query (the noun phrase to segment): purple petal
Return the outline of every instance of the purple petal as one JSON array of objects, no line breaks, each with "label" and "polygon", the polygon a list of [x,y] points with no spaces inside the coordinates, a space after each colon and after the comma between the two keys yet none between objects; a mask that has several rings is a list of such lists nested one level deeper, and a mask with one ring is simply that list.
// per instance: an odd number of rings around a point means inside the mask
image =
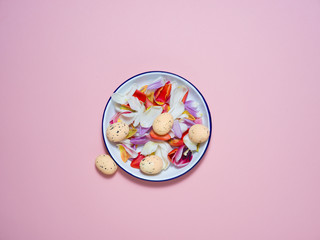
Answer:
[{"label": "purple petal", "polygon": [[189,113],[195,117],[197,116],[198,109],[196,109],[198,108],[193,106],[193,101],[191,100],[187,101],[185,103],[185,108]]},{"label": "purple petal", "polygon": [[[178,167],[183,167],[187,165],[191,162],[193,155],[192,156],[192,152],[190,149],[186,156],[182,154],[181,158],[177,160],[177,158],[175,163],[174,161],[174,165]],[[184,147],[182,152],[185,152],[188,148],[184,146],[182,147]]]},{"label": "purple petal", "polygon": [[179,122],[178,120],[175,120],[173,124],[173,125],[172,129],[176,137],[180,138],[182,137],[182,133]]},{"label": "purple petal", "polygon": [[149,135],[146,135],[146,139],[147,137],[148,141],[157,142],[165,142],[162,140],[158,140],[153,138]]},{"label": "purple petal", "polygon": [[157,81],[149,85],[148,84],[147,90],[154,90],[159,88],[165,85],[164,80],[163,82],[161,78],[160,80]]},{"label": "purple petal", "polygon": [[202,124],[202,119],[200,118],[196,118],[194,121],[195,124]]},{"label": "purple petal", "polygon": [[185,108],[192,116],[197,117],[197,111],[196,111],[192,108],[190,108],[186,106],[185,107]]},{"label": "purple petal", "polygon": [[195,123],[195,122],[189,119],[184,119],[184,123],[189,127],[193,126]]},{"label": "purple petal", "polygon": [[141,125],[139,125],[138,132],[140,136],[144,135],[149,131],[151,127],[147,128],[141,127]]},{"label": "purple petal", "polygon": [[148,141],[149,143],[149,139],[145,136],[142,136],[140,137],[131,138],[130,141],[130,142],[135,145],[142,145],[147,143]]}]

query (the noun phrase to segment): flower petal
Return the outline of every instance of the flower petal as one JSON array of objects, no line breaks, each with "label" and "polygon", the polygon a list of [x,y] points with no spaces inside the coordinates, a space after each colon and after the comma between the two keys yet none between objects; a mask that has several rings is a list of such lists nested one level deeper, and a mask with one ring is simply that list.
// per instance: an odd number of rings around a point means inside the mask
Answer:
[{"label": "flower petal", "polygon": [[195,123],[195,122],[191,120],[186,118],[185,120],[184,118],[184,123],[189,126],[191,127],[192,126],[197,123]]},{"label": "flower petal", "polygon": [[125,149],[128,154],[129,154],[131,158],[133,158],[137,157],[138,154],[136,150],[128,145],[126,144],[121,144]]},{"label": "flower petal", "polygon": [[195,124],[202,124],[202,119],[200,118],[196,118],[194,121]]},{"label": "flower petal", "polygon": [[164,164],[163,165],[163,169],[167,169],[169,166],[170,162],[168,156],[168,154],[172,151],[172,147],[166,142],[161,142],[163,143],[158,143],[158,147],[156,153],[154,154],[162,158]]},{"label": "flower petal", "polygon": [[144,145],[142,149],[141,154],[146,156],[152,154],[150,153],[154,153],[157,149],[158,147],[158,143],[152,142],[154,141],[150,141],[148,142]]},{"label": "flower petal", "polygon": [[154,90],[164,86],[166,81],[164,77],[162,76],[159,77],[153,81],[149,86],[148,84],[147,90]]},{"label": "flower petal", "polygon": [[162,87],[157,90],[156,91],[154,95],[154,101],[159,105],[163,105],[167,100],[170,95],[171,91],[171,85],[169,81],[168,83],[167,83]]},{"label": "flower petal", "polygon": [[138,98],[134,97],[130,97],[128,100],[128,102],[130,106],[130,108],[136,111],[138,111],[142,108],[143,104],[142,105]]},{"label": "flower petal", "polygon": [[182,135],[182,131],[180,127],[179,121],[177,120],[175,120],[173,124],[172,129],[176,137],[180,139]]},{"label": "flower petal", "polygon": [[143,145],[147,143],[148,141],[149,143],[149,139],[145,136],[140,136],[142,137],[138,137],[132,138],[130,139],[131,143],[137,145]]},{"label": "flower petal", "polygon": [[177,103],[181,102],[184,96],[188,90],[189,89],[185,86],[178,86],[172,91],[170,99],[170,107],[174,107]]},{"label": "flower petal", "polygon": [[119,112],[115,114],[112,118],[109,123],[112,124],[117,122],[119,118],[122,114],[129,114],[132,112],[127,111],[125,112]]},{"label": "flower petal", "polygon": [[152,125],[155,119],[161,114],[163,109],[162,108],[161,106],[153,106],[151,107],[143,113],[140,121],[140,125],[145,128],[150,128]]},{"label": "flower petal", "polygon": [[120,144],[119,147],[120,155],[123,162],[126,163],[129,158],[129,156],[124,147],[122,147],[124,146]]},{"label": "flower petal", "polygon": [[180,122],[179,121],[181,132],[184,133],[189,127],[187,125],[187,124]]},{"label": "flower petal", "polygon": [[113,93],[111,97],[114,102],[120,104],[125,104],[129,101],[128,100],[134,93],[137,88],[137,86],[134,82],[134,84],[132,84],[128,92],[124,93],[120,93],[116,92],[117,93]]},{"label": "flower petal", "polygon": [[145,128],[140,125],[139,124],[138,131],[139,136],[143,136],[144,135],[149,131],[151,127]]},{"label": "flower petal", "polygon": [[170,107],[169,113],[173,116],[173,119],[177,119],[184,111],[184,104],[182,102],[178,102],[174,105],[170,105],[171,109]]},{"label": "flower petal", "polygon": [[137,130],[137,129],[133,127],[129,129],[129,132],[126,138],[130,138],[136,134]]},{"label": "flower petal", "polygon": [[194,143],[190,140],[189,135],[190,134],[188,134],[184,136],[183,140],[186,146],[192,151],[196,151],[197,149],[197,144]]}]

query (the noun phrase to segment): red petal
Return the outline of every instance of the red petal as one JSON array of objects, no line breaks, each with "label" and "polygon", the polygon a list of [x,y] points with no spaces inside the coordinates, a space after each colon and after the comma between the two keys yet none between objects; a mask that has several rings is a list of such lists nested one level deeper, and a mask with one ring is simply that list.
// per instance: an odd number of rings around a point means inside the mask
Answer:
[{"label": "red petal", "polygon": [[182,139],[170,139],[169,142],[170,145],[174,147],[179,147],[183,145],[184,143]]},{"label": "red petal", "polygon": [[163,105],[166,101],[170,95],[171,90],[171,86],[173,86],[169,83],[166,83],[163,87],[159,88],[155,93],[155,99],[154,97],[155,102],[159,105]]},{"label": "red petal", "polygon": [[189,89],[184,96],[182,100],[182,101],[184,104],[186,100],[188,95]]},{"label": "red petal", "polygon": [[140,163],[143,158],[144,158],[146,157],[139,152],[137,157],[132,160],[130,166],[134,168],[138,168],[139,170],[140,166]]},{"label": "red petal", "polygon": [[146,100],[146,95],[142,92],[138,90],[137,89],[133,95],[135,97],[139,99],[140,101],[145,102]]},{"label": "red petal", "polygon": [[183,140],[184,136],[188,134],[189,130],[188,128],[182,135],[181,139]]},{"label": "red petal", "polygon": [[168,159],[172,162],[173,162],[172,158],[173,158],[178,149],[176,148],[177,149],[173,149],[168,155]]}]

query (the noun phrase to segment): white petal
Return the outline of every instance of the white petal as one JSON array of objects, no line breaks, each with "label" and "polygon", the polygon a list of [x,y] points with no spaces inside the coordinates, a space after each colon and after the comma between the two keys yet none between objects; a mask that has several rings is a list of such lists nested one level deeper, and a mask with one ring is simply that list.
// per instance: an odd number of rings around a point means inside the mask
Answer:
[{"label": "white petal", "polygon": [[175,136],[174,132],[171,130],[170,130],[169,134],[171,138],[174,138]]},{"label": "white petal", "polygon": [[131,96],[128,100],[128,102],[130,106],[130,108],[136,111],[140,110],[142,106],[142,105],[138,98]]},{"label": "white petal", "polygon": [[197,149],[197,144],[193,143],[190,139],[188,135],[190,134],[187,134],[183,139],[183,141],[188,148],[192,151],[196,151]]},{"label": "white petal", "polygon": [[169,159],[168,158],[168,153],[173,150],[172,149],[171,146],[167,143],[165,142],[161,142],[163,143],[159,143],[155,155],[159,156],[163,161],[163,169],[167,169],[169,167],[170,163]]},{"label": "white petal", "polygon": [[172,81],[171,84],[171,93],[173,93],[178,86],[177,82],[176,81]]},{"label": "white petal", "polygon": [[152,106],[146,111],[142,114],[142,119],[140,120],[140,124],[141,126],[146,128],[151,127],[155,119],[161,114],[163,110],[162,107],[158,106]]},{"label": "white petal", "polygon": [[131,97],[138,88],[136,83],[133,83],[130,88],[128,92],[125,94],[129,97]]},{"label": "white petal", "polygon": [[149,155],[157,150],[158,146],[158,143],[157,143],[150,141],[148,142],[144,145],[142,151],[141,149],[141,154],[145,156]]},{"label": "white petal", "polygon": [[133,127],[137,127],[140,123],[143,118],[143,115],[145,108],[143,105],[142,108],[137,112],[135,113],[137,114],[133,125],[135,126]]},{"label": "white petal", "polygon": [[132,84],[128,92],[126,93],[117,93],[119,92],[113,93],[111,97],[114,102],[120,104],[125,104],[127,103],[129,98],[133,95],[137,88],[137,86],[134,82],[134,84]]},{"label": "white petal", "polygon": [[137,114],[136,112],[131,112],[133,113],[124,114],[120,116],[121,121],[122,121],[128,125],[129,125],[134,122],[135,118],[136,118]]},{"label": "white petal", "polygon": [[[160,151],[158,151],[158,155],[159,154],[162,156],[158,156],[162,158],[163,164],[163,169],[167,169],[169,167],[170,163],[169,159],[168,158],[168,153],[172,151],[172,147],[166,142],[162,142],[164,143],[159,143],[159,145],[158,149],[160,149]],[[157,151],[156,150],[156,154],[157,156]]]},{"label": "white petal", "polygon": [[178,102],[174,105],[170,105],[171,109],[170,107],[169,113],[174,117],[172,118],[176,119],[183,113],[185,108],[184,109],[184,105],[181,101],[179,102]]},{"label": "white petal", "polygon": [[[132,158],[136,158],[138,155],[137,151],[131,147],[131,143],[129,139],[125,139],[123,140],[119,143],[123,144],[124,147],[126,151],[130,156]],[[116,145],[119,146],[119,144]]]},{"label": "white petal", "polygon": [[188,90],[189,89],[185,86],[177,86],[171,93],[170,102],[170,106],[174,106],[179,102],[181,102],[184,96]]},{"label": "white petal", "polygon": [[128,99],[127,95],[119,93],[113,93],[111,97],[114,102],[120,104],[126,104],[128,100]]},{"label": "white petal", "polygon": [[184,113],[182,114],[177,118],[180,118],[182,120],[189,117],[188,116],[188,115]]},{"label": "white petal", "polygon": [[184,133],[188,128],[188,126],[184,123],[179,122],[180,128],[181,128],[181,132]]}]

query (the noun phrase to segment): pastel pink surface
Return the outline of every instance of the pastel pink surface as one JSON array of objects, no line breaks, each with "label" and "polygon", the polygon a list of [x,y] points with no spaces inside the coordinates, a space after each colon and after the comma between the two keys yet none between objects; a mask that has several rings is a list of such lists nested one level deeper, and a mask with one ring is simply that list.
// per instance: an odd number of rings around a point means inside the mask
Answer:
[{"label": "pastel pink surface", "polygon": [[[0,4],[0,102],[1,108],[0,133],[0,239],[151,239],[218,239],[222,240],[241,239],[320,239],[320,161],[320,127],[320,96],[319,92],[320,62],[320,1],[132,1],[52,1],[44,0],[16,1],[2,0]],[[149,183],[134,179],[120,170],[112,177],[103,177],[94,167],[94,157],[105,152],[101,131],[101,119],[105,103],[115,88],[132,75],[149,70],[167,70],[183,76],[195,84],[206,98],[213,115],[213,138],[205,158],[188,174],[176,180],[163,183]]]}]

